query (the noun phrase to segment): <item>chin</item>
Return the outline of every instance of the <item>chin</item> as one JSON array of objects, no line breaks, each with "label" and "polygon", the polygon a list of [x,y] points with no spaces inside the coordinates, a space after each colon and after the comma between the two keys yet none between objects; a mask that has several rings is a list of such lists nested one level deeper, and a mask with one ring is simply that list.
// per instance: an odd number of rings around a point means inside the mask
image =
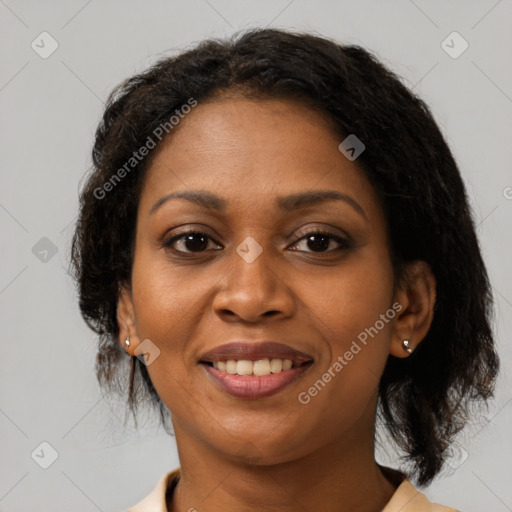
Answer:
[{"label": "chin", "polygon": [[237,435],[224,440],[223,442],[215,445],[217,450],[222,451],[227,458],[231,458],[242,464],[257,466],[266,466],[284,463],[292,461],[305,455],[304,451],[308,444],[301,440],[296,433],[286,432],[279,436],[269,435],[268,430],[265,432],[260,431],[252,437],[249,432],[244,433],[243,437]]}]

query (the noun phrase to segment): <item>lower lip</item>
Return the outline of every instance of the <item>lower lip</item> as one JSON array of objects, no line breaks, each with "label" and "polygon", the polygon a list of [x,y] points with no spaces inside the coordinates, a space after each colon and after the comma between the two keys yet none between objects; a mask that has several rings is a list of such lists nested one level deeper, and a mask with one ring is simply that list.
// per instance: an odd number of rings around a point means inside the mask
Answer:
[{"label": "lower lip", "polygon": [[311,365],[310,362],[299,367],[264,376],[244,376],[223,372],[203,363],[202,365],[216,384],[229,394],[236,397],[246,399],[258,399],[267,397],[277,393],[295,381],[307,371]]}]

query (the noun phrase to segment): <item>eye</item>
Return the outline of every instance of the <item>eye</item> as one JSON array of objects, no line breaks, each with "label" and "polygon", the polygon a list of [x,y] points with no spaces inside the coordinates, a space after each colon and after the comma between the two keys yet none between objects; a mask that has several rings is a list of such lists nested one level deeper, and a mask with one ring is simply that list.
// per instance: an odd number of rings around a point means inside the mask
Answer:
[{"label": "eye", "polygon": [[[172,237],[163,243],[163,246],[179,253],[189,253],[204,252],[208,247],[208,242],[213,240],[211,238],[207,233],[189,228],[188,230],[178,235]],[[182,248],[175,248],[176,245],[180,245]]]},{"label": "eye", "polygon": [[[351,247],[351,243],[338,235],[332,232],[317,229],[306,233],[300,231],[299,235],[303,235],[291,246],[293,248],[298,246],[299,242],[305,241],[308,248],[313,250],[304,252],[315,252],[319,253],[332,252],[332,251],[346,249]],[[332,243],[338,244],[340,246],[332,248]]]},{"label": "eye", "polygon": [[[349,241],[330,231],[316,229],[306,232],[300,232],[299,237],[290,248],[295,249],[301,242],[305,242],[310,251],[302,249],[298,251],[319,253],[323,253],[350,248],[351,244]],[[207,233],[189,228],[188,230],[172,237],[163,243],[163,246],[172,250],[177,253],[190,254],[203,252],[209,248],[209,242],[213,240]],[[332,247],[333,242],[339,247]],[[222,247],[217,244],[217,250]]]}]

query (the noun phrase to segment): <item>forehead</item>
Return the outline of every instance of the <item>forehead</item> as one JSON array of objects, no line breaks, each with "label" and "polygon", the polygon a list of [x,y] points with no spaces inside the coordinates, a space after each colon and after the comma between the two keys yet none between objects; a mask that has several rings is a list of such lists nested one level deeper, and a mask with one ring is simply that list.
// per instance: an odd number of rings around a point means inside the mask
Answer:
[{"label": "forehead", "polygon": [[343,137],[336,132],[332,122],[323,112],[295,101],[270,99],[256,100],[237,97],[221,97],[210,102],[200,103],[188,114],[181,119],[178,127],[158,148],[146,177],[141,198],[140,210],[148,212],[156,200],[165,194],[177,190],[196,189],[211,190],[227,198],[230,204],[246,209],[266,207],[273,197],[317,189],[331,189],[357,196],[359,202],[365,203],[367,210],[375,210],[377,198],[361,168],[347,158],[337,149]]}]

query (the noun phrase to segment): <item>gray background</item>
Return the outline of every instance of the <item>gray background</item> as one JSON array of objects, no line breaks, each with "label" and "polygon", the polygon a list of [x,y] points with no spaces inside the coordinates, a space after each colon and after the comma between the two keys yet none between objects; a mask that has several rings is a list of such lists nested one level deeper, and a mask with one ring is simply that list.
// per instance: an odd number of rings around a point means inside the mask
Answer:
[{"label": "gray background", "polygon": [[[312,30],[345,42],[360,44],[372,50],[428,102],[459,163],[475,213],[483,252],[491,276],[496,302],[496,333],[504,370],[490,412],[461,436],[451,464],[425,493],[434,501],[449,504],[467,512],[512,510],[511,380],[507,370],[511,368],[512,256],[512,183],[510,142],[512,127],[511,1],[307,1],[303,0],[255,1],[200,0],[184,1],[28,1],[0,0],[1,68],[0,90],[1,158],[0,223],[2,234],[0,280],[2,339],[0,410],[1,453],[0,506],[1,511],[121,511],[149,493],[163,473],[179,465],[174,442],[158,425],[156,417],[148,416],[139,430],[121,427],[122,409],[102,397],[94,375],[95,337],[80,319],[73,284],[66,273],[79,184],[89,166],[93,135],[109,91],[121,80],[145,68],[165,51],[177,49],[211,35],[228,35],[239,29],[266,25]],[[447,54],[441,43],[455,30],[469,43],[469,48],[456,59]],[[45,60],[30,45],[46,30],[60,46]],[[50,443],[58,457],[46,470],[39,466],[52,462],[52,449],[41,443]],[[452,52],[461,49],[461,41],[447,39]]]}]

